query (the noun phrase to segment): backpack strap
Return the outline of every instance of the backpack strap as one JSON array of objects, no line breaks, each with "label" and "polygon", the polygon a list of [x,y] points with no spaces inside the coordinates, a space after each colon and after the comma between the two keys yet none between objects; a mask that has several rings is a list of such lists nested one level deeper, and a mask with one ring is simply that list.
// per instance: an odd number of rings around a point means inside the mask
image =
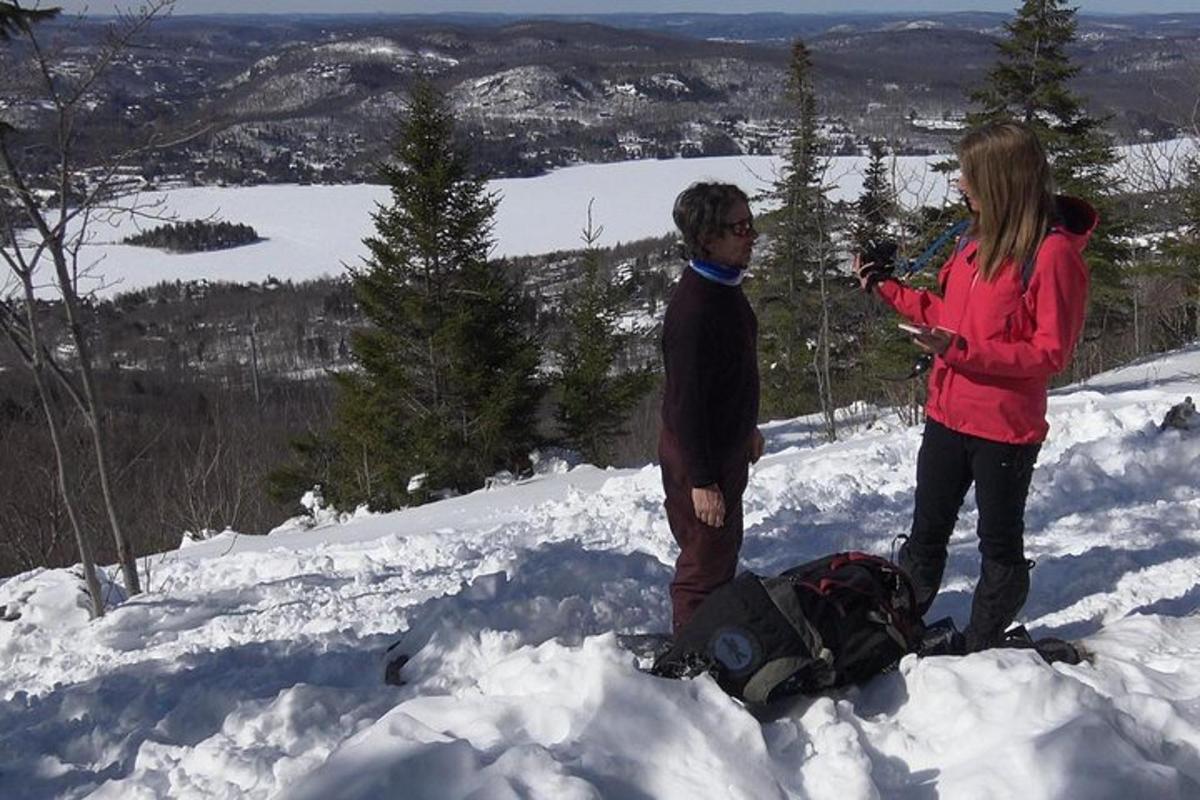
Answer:
[{"label": "backpack strap", "polygon": [[1037,251],[1040,251],[1041,247],[1049,236],[1060,230],[1062,225],[1060,213],[1056,211],[1055,218],[1046,233],[1032,257],[1027,260],[1022,266],[1021,277],[1021,286],[1022,294],[1027,291],[1036,268],[1036,263]]},{"label": "backpack strap", "polygon": [[[1022,265],[1021,273],[1020,277],[1021,281],[1021,290],[1023,294],[1027,290],[1036,269],[1036,253],[1035,256],[1025,261]],[[956,247],[955,254],[961,253],[972,240],[963,235]]]},{"label": "backpack strap", "polygon": [[1021,287],[1022,293],[1027,291],[1036,267],[1036,256],[1026,260],[1022,266],[1021,275]]},{"label": "backpack strap", "polygon": [[779,658],[764,664],[746,684],[742,693],[747,702],[766,703],[774,689],[802,669],[811,667],[818,688],[832,686],[836,679],[833,653],[825,646],[821,636],[804,614],[795,591],[793,581],[785,577],[760,579],[762,585],[773,604],[795,631],[810,655]]},{"label": "backpack strap", "polygon": [[771,601],[794,629],[807,649],[815,658],[832,664],[833,658],[832,654],[825,645],[820,634],[804,614],[792,580],[784,577],[761,579],[763,587]]},{"label": "backpack strap", "polygon": [[798,656],[791,656],[773,660],[765,664],[757,670],[751,679],[747,681],[742,691],[742,695],[747,702],[757,704],[767,703],[774,689],[800,671],[813,663],[813,658]]}]

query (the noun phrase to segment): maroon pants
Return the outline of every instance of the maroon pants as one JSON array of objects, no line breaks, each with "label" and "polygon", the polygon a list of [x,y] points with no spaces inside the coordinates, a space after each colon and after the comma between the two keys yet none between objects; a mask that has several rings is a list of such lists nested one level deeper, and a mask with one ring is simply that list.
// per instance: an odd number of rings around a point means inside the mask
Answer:
[{"label": "maroon pants", "polygon": [[677,444],[671,436],[664,432],[659,441],[659,456],[666,499],[664,503],[671,532],[680,548],[675,574],[670,586],[672,606],[672,630],[675,634],[692,616],[695,610],[708,594],[734,577],[743,536],[743,519],[742,498],[748,479],[748,461],[746,453],[738,453],[722,471],[718,483],[723,495],[726,511],[723,525],[717,528],[706,525],[696,517],[691,495],[692,488]]}]

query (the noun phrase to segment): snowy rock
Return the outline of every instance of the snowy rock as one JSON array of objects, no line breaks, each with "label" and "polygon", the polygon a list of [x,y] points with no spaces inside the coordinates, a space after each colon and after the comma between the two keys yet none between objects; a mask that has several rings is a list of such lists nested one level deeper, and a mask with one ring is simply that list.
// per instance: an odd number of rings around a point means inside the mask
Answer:
[{"label": "snowy rock", "polygon": [[351,513],[344,513],[326,504],[319,485],[307,491],[299,501],[307,513],[290,519],[268,532],[268,536],[275,536],[336,526],[352,519],[361,519],[371,514],[365,505],[357,508]]},{"label": "snowy rock", "polygon": [[538,475],[546,475],[563,474],[583,462],[581,455],[577,452],[563,448],[545,448],[531,452],[529,457],[534,473]]},{"label": "snowy rock", "polygon": [[1197,412],[1191,396],[1187,396],[1183,401],[1171,407],[1166,414],[1160,426],[1160,430],[1171,428],[1183,430],[1191,430],[1200,429],[1200,416]]},{"label": "snowy rock", "polygon": [[[67,569],[41,569],[18,576],[0,586],[0,604],[4,609],[5,621],[19,621],[18,630],[33,626],[56,637],[86,626],[91,620],[91,602],[81,566]],[[105,569],[98,569],[97,573],[106,610],[114,609],[126,600],[125,589],[112,580]]]}]

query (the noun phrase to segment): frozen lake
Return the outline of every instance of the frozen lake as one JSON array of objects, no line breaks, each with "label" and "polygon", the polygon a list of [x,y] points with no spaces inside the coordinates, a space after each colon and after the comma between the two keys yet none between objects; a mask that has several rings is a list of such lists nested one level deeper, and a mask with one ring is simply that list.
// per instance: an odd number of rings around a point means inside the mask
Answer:
[{"label": "frozen lake", "polygon": [[[251,225],[267,240],[252,246],[208,253],[178,254],[118,244],[127,234],[162,223],[126,215],[93,226],[90,241],[82,251],[81,264],[89,265],[92,275],[83,285],[105,296],[165,281],[203,279],[246,282],[275,278],[302,280],[343,273],[347,264],[358,264],[367,251],[361,240],[374,232],[371,212],[390,199],[387,187],[365,184],[328,186],[277,185],[229,188],[209,187],[186,188],[139,196],[139,202],[161,202],[159,213],[181,220],[210,219]],[[590,200],[596,225],[604,226],[601,247],[671,232],[670,210],[676,193],[695,180],[716,180],[738,184],[754,198],[768,188],[777,177],[781,159],[765,155],[715,158],[636,161],[576,166],[534,178],[493,180],[488,187],[500,197],[494,230],[496,256],[535,254],[579,248]],[[910,207],[941,204],[954,194],[946,176],[931,170],[944,156],[894,158],[888,161],[901,204]],[[1168,181],[1173,166],[1195,146],[1184,140],[1125,149],[1121,171],[1142,183]],[[825,180],[834,199],[853,200],[861,191],[865,157],[830,158]],[[751,203],[760,212],[771,205],[761,198]]]}]

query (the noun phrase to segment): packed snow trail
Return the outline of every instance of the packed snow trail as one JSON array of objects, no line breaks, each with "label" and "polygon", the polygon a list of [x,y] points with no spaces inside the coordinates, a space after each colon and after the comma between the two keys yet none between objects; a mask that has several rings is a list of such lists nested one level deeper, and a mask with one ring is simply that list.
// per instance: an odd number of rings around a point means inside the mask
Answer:
[{"label": "packed snow trail", "polygon": [[[533,479],[402,512],[325,520],[311,531],[296,524],[265,538],[232,534],[149,559],[149,590],[89,624],[77,577],[62,569],[27,573],[0,583],[0,604],[20,618],[0,624],[0,798],[376,798],[693,798],[1183,798],[1200,796],[1200,615],[1200,431],[1157,431],[1157,421],[1186,394],[1200,397],[1200,345],[1053,393],[1050,438],[1039,459],[1029,500],[1027,550],[1038,565],[1023,619],[1036,635],[1082,636],[1096,663],[1049,667],[1028,650],[904,660],[898,670],[846,691],[792,700],[751,713],[708,680],[669,682],[640,673],[612,633],[666,629],[673,544],[663,515],[657,468],[608,471],[550,461]],[[768,424],[768,453],[751,473],[743,567],[769,573],[836,550],[855,548],[886,554],[909,522],[918,431],[870,409],[855,409],[840,442],[818,445],[813,420]],[[968,498],[952,548],[945,586],[931,613],[965,620],[977,564],[973,502]],[[383,685],[381,652],[399,637],[411,659],[401,688]]]}]

